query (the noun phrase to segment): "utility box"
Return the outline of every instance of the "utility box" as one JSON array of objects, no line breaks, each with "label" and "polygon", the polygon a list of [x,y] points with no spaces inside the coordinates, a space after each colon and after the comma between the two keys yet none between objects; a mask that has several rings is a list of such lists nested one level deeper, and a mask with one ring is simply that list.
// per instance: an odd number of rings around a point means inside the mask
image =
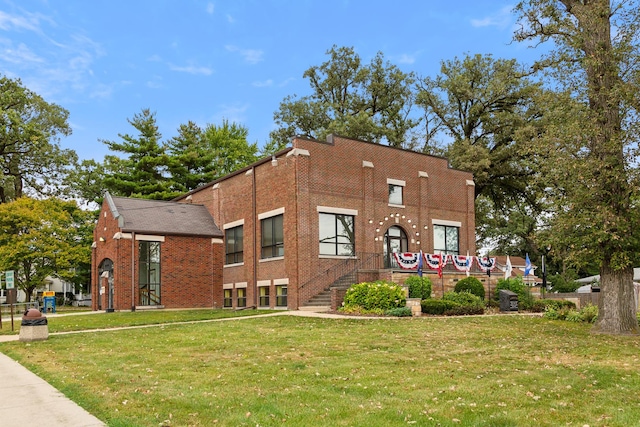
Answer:
[{"label": "utility box", "polygon": [[43,292],[43,306],[44,304],[43,311],[45,313],[49,312],[53,313],[56,313],[56,301],[55,292],[51,291],[47,291]]},{"label": "utility box", "polygon": [[508,312],[511,311],[518,311],[518,295],[510,290],[500,290],[499,295],[500,311]]},{"label": "utility box", "polygon": [[46,316],[43,316],[41,312],[37,309],[31,308],[25,312],[22,318],[21,326],[19,336],[19,341],[29,341],[46,340],[48,337],[48,324]]}]

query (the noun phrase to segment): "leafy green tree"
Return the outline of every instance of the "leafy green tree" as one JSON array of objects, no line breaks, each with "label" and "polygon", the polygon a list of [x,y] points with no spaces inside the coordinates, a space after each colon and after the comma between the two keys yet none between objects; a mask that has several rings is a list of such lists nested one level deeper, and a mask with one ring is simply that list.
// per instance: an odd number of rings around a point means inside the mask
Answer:
[{"label": "leafy green tree", "polygon": [[397,67],[384,60],[383,54],[379,52],[368,65],[362,64],[360,56],[355,53],[353,48],[334,46],[326,52],[331,58],[319,66],[312,66],[304,72],[303,77],[309,80],[312,93],[304,97],[288,96],[282,101],[277,112],[274,113],[274,120],[278,128],[271,133],[271,140],[266,151],[273,152],[283,148],[294,135],[304,135],[321,140],[332,133],[398,147],[404,147],[420,121],[410,117],[413,104],[413,86],[415,79],[412,73],[404,73]]},{"label": "leafy green tree", "polygon": [[78,159],[74,151],[59,148],[59,135],[68,135],[72,132],[67,121],[69,112],[56,104],[48,103],[41,97],[23,86],[20,80],[0,76],[0,203],[5,203],[27,194],[43,196],[57,194],[66,189],[61,184],[66,176],[69,167]]},{"label": "leafy green tree", "polygon": [[102,140],[112,152],[125,154],[124,158],[113,155],[105,155],[105,165],[106,175],[104,179],[104,186],[111,194],[129,197],[129,196],[153,199],[171,199],[181,193],[173,189],[174,185],[168,175],[169,158],[161,142],[161,138],[156,121],[155,114],[148,109],[144,109],[128,121],[138,132],[138,137],[127,134],[118,134],[122,141],[118,142]]},{"label": "leafy green tree", "polygon": [[15,270],[16,287],[26,293],[27,301],[31,300],[32,294],[36,288],[44,284],[47,277],[56,277],[67,281],[78,282],[79,275],[90,263],[91,251],[90,247],[91,231],[94,225],[95,214],[77,208],[76,202],[65,202],[55,198],[40,200],[23,197],[13,201],[0,205],[0,271]]},{"label": "leafy green tree", "polygon": [[558,89],[562,89],[579,103],[558,107],[556,123],[550,123],[536,139],[536,145],[548,158],[543,171],[549,198],[555,203],[554,214],[549,223],[552,252],[555,244],[573,249],[567,256],[577,265],[588,260],[597,261],[600,267],[601,291],[598,319],[593,332],[616,334],[635,334],[639,333],[633,291],[633,268],[640,259],[640,218],[636,203],[640,186],[637,177],[637,162],[634,151],[637,147],[640,75],[638,50],[640,18],[640,8],[637,1],[619,2],[607,0],[529,0],[520,2],[516,8],[522,28],[516,33],[516,40],[538,43],[553,42],[554,49],[534,65],[534,70],[546,70]]},{"label": "leafy green tree", "polygon": [[481,245],[493,244],[503,251],[514,253],[510,246],[517,246],[518,252],[523,250],[532,251],[531,235],[536,225],[535,219],[540,210],[539,203],[540,190],[533,185],[533,178],[537,169],[528,149],[530,129],[539,129],[542,114],[538,101],[543,92],[541,84],[523,76],[522,67],[514,60],[495,59],[490,55],[473,55],[442,62],[440,74],[434,78],[427,77],[420,81],[417,102],[431,119],[432,125],[452,139],[444,154],[454,167],[473,172],[475,185],[477,234]]},{"label": "leafy green tree", "polygon": [[169,157],[169,171],[177,191],[184,192],[192,190],[203,184],[207,183],[248,165],[258,160],[258,149],[256,143],[251,144],[247,141],[248,129],[241,125],[224,120],[221,126],[210,124],[203,129],[192,122],[181,125],[178,130],[178,135],[167,142],[167,153]]}]

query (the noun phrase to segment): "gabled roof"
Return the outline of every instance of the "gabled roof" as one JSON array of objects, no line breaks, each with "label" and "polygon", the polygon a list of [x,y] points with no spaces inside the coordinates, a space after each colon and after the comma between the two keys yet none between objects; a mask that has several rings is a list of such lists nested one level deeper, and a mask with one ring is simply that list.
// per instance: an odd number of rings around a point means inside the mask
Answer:
[{"label": "gabled roof", "polygon": [[112,214],[118,220],[118,224],[123,232],[130,232],[165,235],[181,235],[211,237],[223,237],[223,233],[218,227],[210,213],[203,205],[179,203],[175,202],[119,197],[112,197],[107,193],[105,197]]}]

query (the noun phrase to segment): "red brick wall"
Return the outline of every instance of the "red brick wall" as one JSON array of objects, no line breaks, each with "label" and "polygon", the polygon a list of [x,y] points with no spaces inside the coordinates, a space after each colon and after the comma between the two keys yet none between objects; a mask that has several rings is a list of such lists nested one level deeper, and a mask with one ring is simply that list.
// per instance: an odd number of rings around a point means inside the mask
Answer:
[{"label": "red brick wall", "polygon": [[[167,308],[218,307],[222,306],[222,264],[223,244],[213,243],[211,237],[175,236],[165,236],[165,241],[160,243],[161,247],[161,305]],[[114,239],[114,235],[120,230],[105,200],[94,233],[95,247],[92,256],[92,308],[98,311],[98,300],[101,279],[106,289],[101,298],[101,309],[108,308],[108,287],[105,279],[99,278],[98,267],[103,260],[109,258],[114,262],[114,292],[113,309],[118,310],[129,310],[134,305],[139,305],[138,292],[138,241],[127,238]],[[132,249],[134,254],[135,264],[132,271]],[[136,299],[132,301],[132,291]]]},{"label": "red brick wall", "polygon": [[[409,239],[409,252],[433,252],[432,219],[461,222],[460,254],[475,254],[474,205],[472,178],[470,173],[450,169],[445,159],[335,136],[330,143],[297,138],[292,141],[294,149],[279,157],[274,164],[269,160],[260,163],[246,173],[235,174],[191,195],[191,202],[207,205],[221,229],[226,223],[244,219],[244,265],[223,268],[223,283],[247,282],[247,306],[256,304],[256,281],[288,278],[288,303],[290,309],[296,309],[329,283],[299,288],[303,284],[342,260],[319,258],[317,205],[358,210],[355,220],[356,253],[382,253],[383,237],[389,227],[395,225],[402,227]],[[260,226],[258,214],[284,207],[285,257],[279,260],[260,261]],[[404,207],[389,207],[387,178],[405,181],[403,199]],[[275,304],[275,288],[271,285],[271,303]],[[374,167],[363,167],[363,161],[370,162]]]}]

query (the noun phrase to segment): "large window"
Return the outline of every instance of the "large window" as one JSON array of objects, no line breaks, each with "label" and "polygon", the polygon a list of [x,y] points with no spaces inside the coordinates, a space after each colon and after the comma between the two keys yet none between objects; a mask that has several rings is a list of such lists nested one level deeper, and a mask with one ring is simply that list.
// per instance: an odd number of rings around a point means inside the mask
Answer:
[{"label": "large window", "polygon": [[440,253],[458,255],[459,253],[459,227],[455,226],[441,225],[433,224],[434,240],[434,253]]},{"label": "large window", "polygon": [[152,305],[161,305],[161,283],[160,242],[148,241],[141,241],[139,244],[139,304],[143,306]]},{"label": "large window", "polygon": [[319,213],[319,255],[354,256],[355,254],[354,216],[350,215],[327,213]]},{"label": "large window", "polygon": [[265,259],[266,258],[280,257],[284,256],[284,247],[283,216],[282,214],[260,220],[261,224],[262,237],[261,242],[262,254],[261,258]]},{"label": "large window", "polygon": [[226,256],[225,260],[225,264],[243,263],[243,226],[241,225],[236,227],[225,230],[225,252]]}]

